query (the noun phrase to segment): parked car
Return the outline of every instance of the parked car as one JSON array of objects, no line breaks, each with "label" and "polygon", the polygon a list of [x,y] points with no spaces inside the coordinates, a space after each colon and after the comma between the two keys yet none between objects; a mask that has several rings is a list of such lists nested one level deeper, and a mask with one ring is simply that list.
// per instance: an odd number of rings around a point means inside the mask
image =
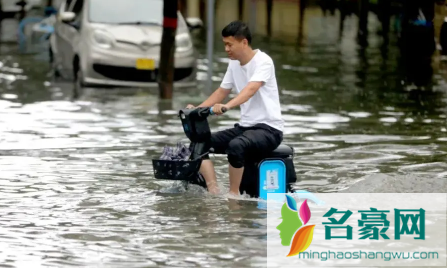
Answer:
[{"label": "parked car", "polygon": [[[79,86],[93,86],[98,85],[144,87],[157,85],[157,76],[160,57],[160,48],[163,29],[163,0],[63,0],[58,13],[58,18],[54,26],[54,31],[50,38],[50,56],[54,70],[62,76],[74,79]],[[190,86],[196,84],[197,54],[191,38],[190,29],[203,26],[202,20],[195,18],[185,20],[179,11],[176,39],[175,66],[174,80],[176,86]]]},{"label": "parked car", "polygon": [[[4,14],[2,14],[6,17],[10,17],[12,14],[12,16],[18,12],[21,11],[21,6],[17,4],[22,1],[19,0],[0,0],[1,5],[1,9]],[[28,11],[35,8],[39,8],[41,6],[42,2],[41,0],[26,0],[25,11]]]}]

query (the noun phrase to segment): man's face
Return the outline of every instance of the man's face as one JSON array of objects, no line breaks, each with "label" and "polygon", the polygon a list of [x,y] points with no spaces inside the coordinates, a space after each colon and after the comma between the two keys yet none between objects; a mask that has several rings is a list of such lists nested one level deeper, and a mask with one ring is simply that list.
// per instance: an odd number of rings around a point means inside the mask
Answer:
[{"label": "man's face", "polygon": [[233,36],[228,36],[230,37],[223,37],[223,41],[225,46],[225,50],[231,60],[238,60],[246,47],[248,43],[246,39],[239,40],[234,38]]}]

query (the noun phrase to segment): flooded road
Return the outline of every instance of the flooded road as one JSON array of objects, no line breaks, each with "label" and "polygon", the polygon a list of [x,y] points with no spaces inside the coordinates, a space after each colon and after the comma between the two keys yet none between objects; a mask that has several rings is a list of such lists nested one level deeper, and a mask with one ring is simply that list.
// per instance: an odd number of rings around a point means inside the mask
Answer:
[{"label": "flooded road", "polygon": [[[231,202],[224,196],[209,196],[198,188],[185,191],[170,182],[156,181],[152,174],[151,159],[159,156],[164,145],[186,140],[176,114],[177,110],[192,102],[199,103],[210,92],[199,95],[204,89],[176,90],[173,104],[159,103],[156,89],[84,89],[75,99],[71,82],[55,82],[50,78],[46,55],[19,55],[15,43],[3,43],[0,49],[0,267],[44,266],[49,267],[73,266],[96,267],[265,267],[266,247],[265,213],[254,199]],[[399,63],[399,52],[393,41],[385,54],[378,36],[371,34],[369,48],[362,50],[355,43],[356,21],[348,19],[343,37],[339,43],[336,18],[317,18],[314,30],[306,35],[299,46],[294,40],[255,40],[256,47],[270,54],[275,61],[283,112],[286,123],[284,142],[293,146],[297,153],[294,161],[299,181],[294,188],[318,192],[331,192],[346,188],[366,175],[379,174],[398,176],[410,174],[429,179],[447,177],[446,90],[444,69],[436,62],[432,85],[420,90],[406,83],[408,77],[415,78],[415,74],[408,75]],[[215,71],[217,88],[226,68],[226,60],[220,40],[216,38]],[[230,126],[239,118],[236,110],[220,117],[209,119],[214,131]],[[224,156],[214,156],[221,187],[228,188],[227,164]],[[199,80],[206,79],[205,45],[198,41],[201,56]]]}]

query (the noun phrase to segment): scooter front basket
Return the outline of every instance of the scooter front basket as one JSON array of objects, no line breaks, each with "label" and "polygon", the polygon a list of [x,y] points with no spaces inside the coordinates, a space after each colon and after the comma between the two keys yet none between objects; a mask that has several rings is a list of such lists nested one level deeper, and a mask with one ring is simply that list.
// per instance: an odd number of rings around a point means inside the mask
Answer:
[{"label": "scooter front basket", "polygon": [[202,160],[201,159],[190,161],[191,160],[185,161],[161,160],[157,159],[153,159],[152,161],[154,173],[154,177],[157,179],[170,180],[179,180],[190,181],[194,179],[198,174],[201,164]]}]

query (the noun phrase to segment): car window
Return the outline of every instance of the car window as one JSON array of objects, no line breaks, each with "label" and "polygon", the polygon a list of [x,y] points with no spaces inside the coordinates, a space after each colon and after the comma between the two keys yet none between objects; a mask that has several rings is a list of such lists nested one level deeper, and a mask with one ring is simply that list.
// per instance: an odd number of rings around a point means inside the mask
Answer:
[{"label": "car window", "polygon": [[64,8],[63,10],[64,12],[69,11],[70,11],[70,8],[72,4],[75,0],[66,0],[64,4]]},{"label": "car window", "polygon": [[73,0],[66,0],[62,1],[59,8],[60,8],[60,12],[65,12],[69,11],[70,5],[72,4]]},{"label": "car window", "polygon": [[78,15],[80,13],[81,13],[83,7],[84,1],[85,0],[76,0],[76,2],[72,5],[71,10],[73,12]]},{"label": "car window", "polygon": [[83,20],[81,20],[83,12],[83,10],[84,0],[76,0],[76,1],[72,6],[70,11],[75,13],[76,17],[75,15],[74,21],[79,23]]},{"label": "car window", "polygon": [[[149,24],[155,24],[162,25],[163,21],[163,0],[90,0],[89,3],[89,9],[88,20],[94,23],[117,24],[130,24],[134,23]],[[179,16],[179,27],[187,26]]]}]

